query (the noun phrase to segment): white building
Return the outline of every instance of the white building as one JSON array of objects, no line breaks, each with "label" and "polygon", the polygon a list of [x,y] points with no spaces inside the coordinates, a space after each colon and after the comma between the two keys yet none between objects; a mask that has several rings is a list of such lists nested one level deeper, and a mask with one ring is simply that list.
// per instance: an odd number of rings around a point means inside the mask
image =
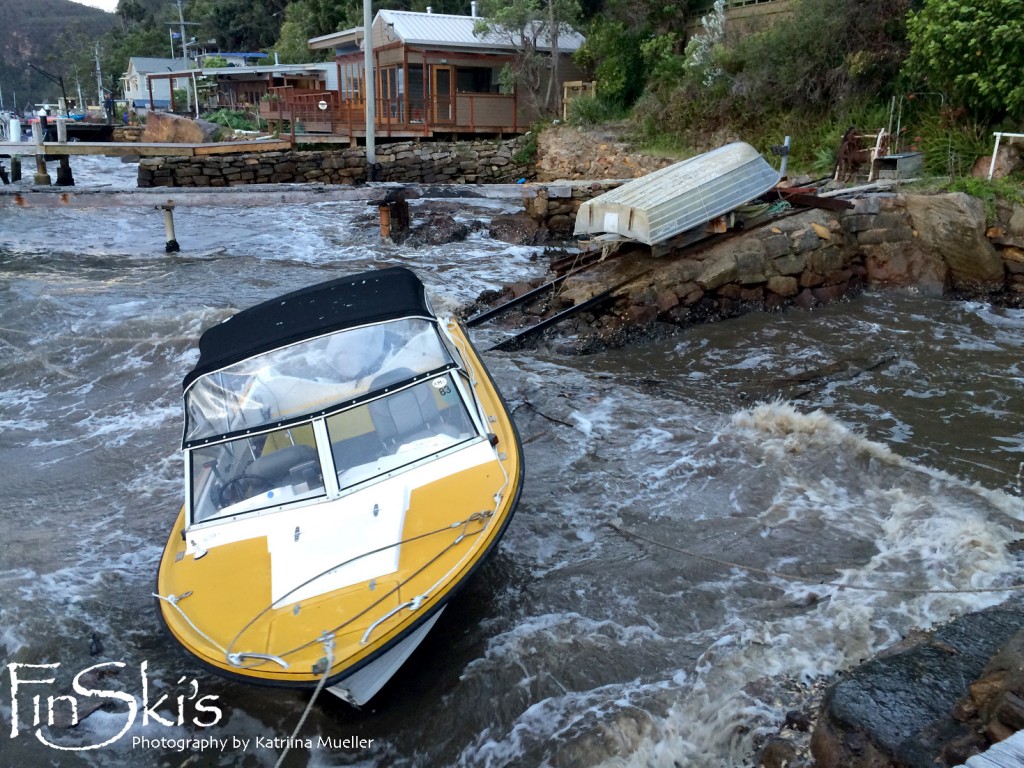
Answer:
[{"label": "white building", "polygon": [[[147,82],[147,75],[187,70],[190,64],[184,59],[178,58],[130,57],[128,71],[121,76],[123,93],[129,107],[141,112],[150,109],[151,95],[153,108],[167,110],[171,103],[171,79],[154,79]],[[190,88],[190,78],[182,77],[173,80],[173,88]]]}]

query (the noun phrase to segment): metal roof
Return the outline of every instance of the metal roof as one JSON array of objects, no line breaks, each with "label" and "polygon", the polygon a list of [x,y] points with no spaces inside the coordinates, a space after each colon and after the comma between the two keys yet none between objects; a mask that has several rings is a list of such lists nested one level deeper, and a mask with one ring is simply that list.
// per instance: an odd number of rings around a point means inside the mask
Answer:
[{"label": "metal roof", "polygon": [[574,234],[608,234],[653,245],[698,226],[731,211],[768,191],[778,183],[781,175],[749,144],[736,142],[654,172],[584,203],[577,214]]},{"label": "metal roof", "polygon": [[[385,10],[380,10],[374,22],[375,28],[380,24],[389,26],[397,37],[408,44],[442,47],[500,49],[514,50],[521,47],[508,36],[494,32],[478,35],[474,31],[477,24],[485,20],[481,17]],[[563,29],[558,36],[558,50],[565,52],[575,51],[585,42],[585,38],[577,32]],[[550,51],[551,43],[545,25],[538,36],[537,48]]]},{"label": "metal roof", "polygon": [[364,32],[364,28],[360,26],[312,38],[307,41],[309,49],[323,49],[340,46],[344,44],[352,45],[357,44],[362,40]]}]

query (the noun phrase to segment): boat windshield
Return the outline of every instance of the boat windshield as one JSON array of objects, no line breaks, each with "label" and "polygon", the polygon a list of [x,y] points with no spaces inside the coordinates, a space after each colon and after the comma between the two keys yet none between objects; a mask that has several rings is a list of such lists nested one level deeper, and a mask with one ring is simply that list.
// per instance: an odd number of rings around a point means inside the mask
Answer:
[{"label": "boat windshield", "polygon": [[423,373],[440,369],[454,362],[439,335],[435,322],[424,318],[404,318],[397,320],[344,330],[277,349],[239,362],[198,378],[185,393],[185,443],[266,427],[330,409],[333,405],[346,403]]},{"label": "boat windshield", "polygon": [[191,478],[190,522],[195,523],[326,496],[325,473],[335,472],[338,494],[369,480],[386,476],[477,437],[479,433],[454,380],[463,374],[447,372],[326,417],[324,433],[330,442],[330,460],[326,450],[317,450],[317,432],[312,422],[193,448],[187,451]]}]

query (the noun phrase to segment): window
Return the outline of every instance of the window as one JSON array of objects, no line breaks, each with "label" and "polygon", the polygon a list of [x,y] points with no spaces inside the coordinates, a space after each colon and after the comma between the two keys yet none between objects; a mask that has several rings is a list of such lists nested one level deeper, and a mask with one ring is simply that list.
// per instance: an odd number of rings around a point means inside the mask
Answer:
[{"label": "window", "polygon": [[458,67],[456,75],[457,91],[461,93],[498,93],[497,73],[501,71],[486,67]]},{"label": "window", "polygon": [[195,449],[189,452],[192,492],[191,523],[202,522],[217,517],[241,513],[323,495],[325,491],[322,472],[316,448],[312,425],[308,423],[252,437],[246,437]]},{"label": "window", "polygon": [[327,425],[339,486],[343,489],[414,462],[476,436],[477,432],[449,373],[444,374],[327,418]]}]

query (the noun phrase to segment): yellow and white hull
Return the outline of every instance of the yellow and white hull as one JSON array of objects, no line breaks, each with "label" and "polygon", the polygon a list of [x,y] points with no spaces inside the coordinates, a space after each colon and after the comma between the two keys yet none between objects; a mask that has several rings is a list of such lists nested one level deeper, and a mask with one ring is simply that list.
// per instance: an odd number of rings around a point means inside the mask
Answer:
[{"label": "yellow and white hull", "polygon": [[157,595],[162,617],[173,638],[209,668],[235,678],[262,684],[305,687],[325,681],[332,691],[354,703],[364,703],[388,680],[429,630],[448,601],[499,541],[515,508],[522,481],[522,455],[515,427],[494,385],[460,326],[451,322],[446,331],[461,350],[467,368],[473,372],[473,392],[493,434],[455,445],[333,498],[317,499],[230,520],[224,525],[202,525],[185,533],[186,515],[179,514],[160,562]]}]

